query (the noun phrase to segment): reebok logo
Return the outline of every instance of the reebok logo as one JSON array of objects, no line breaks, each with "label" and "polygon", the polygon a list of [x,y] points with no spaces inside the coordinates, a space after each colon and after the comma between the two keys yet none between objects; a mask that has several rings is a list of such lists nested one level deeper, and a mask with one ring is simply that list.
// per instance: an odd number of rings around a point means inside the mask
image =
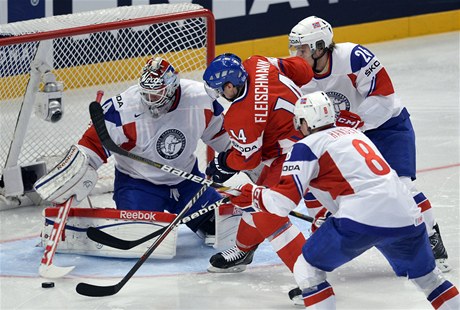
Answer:
[{"label": "reebok logo", "polygon": [[135,220],[141,220],[152,221],[156,221],[155,215],[157,215],[153,212],[147,212],[135,211],[131,211],[121,210],[120,213],[120,219]]}]

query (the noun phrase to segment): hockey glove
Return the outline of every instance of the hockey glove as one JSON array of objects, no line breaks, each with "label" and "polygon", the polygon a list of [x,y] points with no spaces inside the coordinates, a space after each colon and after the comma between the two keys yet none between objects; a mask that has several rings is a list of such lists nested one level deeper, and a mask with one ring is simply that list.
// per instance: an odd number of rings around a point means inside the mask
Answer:
[{"label": "hockey glove", "polygon": [[311,226],[311,230],[313,234],[325,221],[326,221],[328,217],[332,215],[332,213],[327,209],[323,207],[316,215],[314,220]]},{"label": "hockey glove", "polygon": [[260,186],[256,186],[252,184],[248,183],[241,186],[241,185],[235,189],[239,191],[239,195],[236,193],[228,194],[229,197],[232,204],[246,212],[256,212],[265,211],[261,198],[262,190],[266,187]]},{"label": "hockey glove", "polygon": [[345,110],[340,110],[339,114],[336,119],[336,125],[342,127],[349,127],[357,129],[363,126],[365,124],[364,123],[359,115],[355,113]]},{"label": "hockey glove", "polygon": [[234,170],[227,166],[226,159],[230,151],[229,149],[228,151],[219,153],[208,165],[205,172],[207,176],[210,176],[214,182],[223,183],[229,179],[239,171]]}]

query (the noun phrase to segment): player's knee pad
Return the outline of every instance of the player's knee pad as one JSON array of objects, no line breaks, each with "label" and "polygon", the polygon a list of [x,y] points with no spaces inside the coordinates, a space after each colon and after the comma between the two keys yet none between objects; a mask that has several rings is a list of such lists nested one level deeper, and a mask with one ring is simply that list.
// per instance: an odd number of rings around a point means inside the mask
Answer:
[{"label": "player's knee pad", "polygon": [[97,173],[95,169],[89,165],[89,159],[82,149],[75,145],[73,145],[68,152],[62,161],[55,166],[51,171],[37,181],[34,186],[35,189],[42,199],[56,203],[63,203],[71,197],[76,195],[76,201],[78,202],[84,199],[89,194],[96,184],[97,180]]},{"label": "player's knee pad", "polygon": [[307,262],[302,254],[300,254],[296,261],[294,265],[293,273],[296,281],[299,286],[302,290],[311,287],[315,286],[326,281],[326,272],[314,267]]},{"label": "player's knee pad", "polygon": [[442,284],[445,280],[443,276],[441,271],[437,268],[436,267],[433,271],[424,276],[412,279],[410,280],[414,283],[418,289],[425,293],[426,297],[427,296],[435,289]]}]

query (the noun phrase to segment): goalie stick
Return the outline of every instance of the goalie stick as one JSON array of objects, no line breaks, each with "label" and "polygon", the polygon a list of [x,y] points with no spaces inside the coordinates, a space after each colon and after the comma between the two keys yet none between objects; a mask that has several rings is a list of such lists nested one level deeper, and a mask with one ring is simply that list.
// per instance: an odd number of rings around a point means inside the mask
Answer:
[{"label": "goalie stick", "polygon": [[86,283],[79,283],[76,288],[76,290],[79,294],[92,297],[97,297],[108,296],[116,294],[128,281],[142,265],[160,244],[167,236],[181,221],[184,217],[186,213],[201,196],[207,189],[210,185],[204,184],[191,200],[187,204],[171,223],[167,226],[158,238],[146,251],[138,260],[136,263],[123,278],[121,281],[114,285],[106,286],[99,286]]},{"label": "goalie stick", "polygon": [[[39,276],[47,278],[59,278],[64,276],[71,272],[76,266],[64,267],[60,267],[56,266],[52,263],[57,247],[59,241],[65,229],[65,226],[74,197],[75,196],[71,196],[64,204],[59,205],[60,207],[58,215],[55,221],[43,254],[39,268]],[[95,102],[99,104],[101,100],[103,95],[103,91],[99,90],[97,93]]]},{"label": "goalie stick", "polygon": [[60,207],[58,215],[55,221],[44,251],[39,268],[39,276],[47,278],[60,278],[66,275],[72,271],[76,266],[64,267],[60,267],[53,264],[53,260],[57,247],[59,241],[65,228],[65,226],[74,197],[74,195],[63,204],[59,205]]}]

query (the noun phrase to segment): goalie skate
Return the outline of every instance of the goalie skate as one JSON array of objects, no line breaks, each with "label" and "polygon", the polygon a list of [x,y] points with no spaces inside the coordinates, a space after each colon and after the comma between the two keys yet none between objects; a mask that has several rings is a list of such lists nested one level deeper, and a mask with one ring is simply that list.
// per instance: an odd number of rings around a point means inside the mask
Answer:
[{"label": "goalie skate", "polygon": [[231,248],[213,255],[210,259],[210,265],[207,270],[213,273],[235,273],[244,271],[248,265],[252,262],[256,248],[247,252],[241,251],[236,245]]}]

